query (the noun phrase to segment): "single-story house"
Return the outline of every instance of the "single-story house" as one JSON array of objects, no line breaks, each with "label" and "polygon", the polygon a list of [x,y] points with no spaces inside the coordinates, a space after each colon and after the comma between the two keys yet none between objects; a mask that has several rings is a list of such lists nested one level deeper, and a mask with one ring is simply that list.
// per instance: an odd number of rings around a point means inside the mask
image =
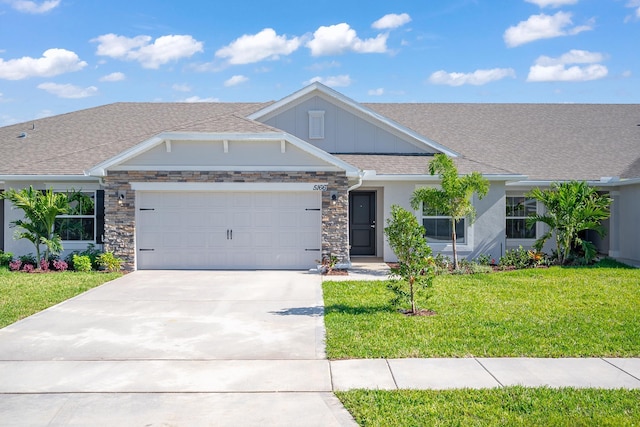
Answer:
[{"label": "single-story house", "polygon": [[[396,259],[382,233],[393,203],[410,209],[409,198],[416,187],[439,185],[439,177],[428,175],[427,164],[436,152],[453,157],[460,173],[481,172],[491,183],[489,194],[481,200],[473,200],[478,214],[475,222],[463,221],[458,228],[460,256],[474,258],[484,253],[497,260],[508,248],[529,247],[544,230],[542,224],[530,229],[523,224],[527,214],[544,209],[523,195],[534,186],[546,187],[553,181],[585,180],[613,198],[611,218],[606,222],[608,236],[594,241],[602,254],[640,265],[640,105],[359,103],[319,83],[314,83],[274,103],[117,103],[0,128],[0,189],[33,187],[81,191],[89,202],[60,218],[59,228],[66,251],[81,250],[91,243],[124,259],[127,269],[288,269],[313,267],[324,252],[337,256],[341,264],[348,264],[352,256],[374,256],[392,262]],[[414,212],[426,227],[428,240],[435,253],[451,254],[449,219],[427,209]],[[19,255],[35,251],[29,242],[15,240],[10,223],[22,214],[5,199],[0,206],[0,249]]]}]

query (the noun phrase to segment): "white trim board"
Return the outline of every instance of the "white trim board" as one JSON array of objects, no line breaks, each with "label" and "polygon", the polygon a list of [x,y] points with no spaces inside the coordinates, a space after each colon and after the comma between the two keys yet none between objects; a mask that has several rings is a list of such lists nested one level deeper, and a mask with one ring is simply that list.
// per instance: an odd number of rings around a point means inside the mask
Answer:
[{"label": "white trim board", "polygon": [[131,182],[131,188],[136,191],[192,191],[196,192],[201,191],[232,191],[237,192],[241,191],[254,192],[258,191],[271,192],[289,192],[312,191],[325,191],[327,187],[328,183],[324,182],[312,183],[203,183],[193,182],[189,183],[171,182]]}]

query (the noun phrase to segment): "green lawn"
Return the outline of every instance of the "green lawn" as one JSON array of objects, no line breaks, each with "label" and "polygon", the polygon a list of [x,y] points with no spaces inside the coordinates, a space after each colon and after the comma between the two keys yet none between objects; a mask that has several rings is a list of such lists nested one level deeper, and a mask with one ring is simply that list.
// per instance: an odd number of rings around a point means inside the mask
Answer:
[{"label": "green lawn", "polygon": [[90,273],[68,272],[42,273],[16,273],[0,267],[0,328],[4,327],[19,320],[72,297],[92,288],[121,276],[121,273],[102,273],[94,272]]},{"label": "green lawn", "polygon": [[608,268],[567,268],[553,267],[548,269],[536,269],[473,275],[445,275],[436,277],[431,298],[420,302],[421,307],[434,310],[437,314],[429,317],[406,317],[389,305],[390,294],[384,282],[323,282],[327,333],[327,354],[330,359],[355,358],[453,357],[640,357],[640,269]]},{"label": "green lawn", "polygon": [[503,389],[427,391],[370,391],[358,390],[335,393],[362,427],[465,426],[614,426],[640,426],[640,390],[565,389],[510,387]]}]

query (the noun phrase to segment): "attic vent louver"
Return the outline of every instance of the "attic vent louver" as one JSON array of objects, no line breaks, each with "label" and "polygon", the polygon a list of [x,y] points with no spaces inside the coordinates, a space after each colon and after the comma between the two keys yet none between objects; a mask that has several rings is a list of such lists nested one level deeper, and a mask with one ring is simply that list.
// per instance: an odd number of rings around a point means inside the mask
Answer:
[{"label": "attic vent louver", "polygon": [[27,137],[28,136],[26,132],[23,132],[19,134],[18,137],[18,138],[23,139]]}]

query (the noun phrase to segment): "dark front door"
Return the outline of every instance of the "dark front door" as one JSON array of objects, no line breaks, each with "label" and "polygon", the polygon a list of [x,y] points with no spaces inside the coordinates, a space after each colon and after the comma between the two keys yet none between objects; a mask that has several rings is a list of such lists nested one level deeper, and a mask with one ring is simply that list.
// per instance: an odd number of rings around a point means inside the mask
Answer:
[{"label": "dark front door", "polygon": [[349,214],[351,255],[375,255],[376,228],[376,216],[375,218],[376,207],[375,192],[371,191],[363,191],[359,192],[351,192],[349,196]]}]

